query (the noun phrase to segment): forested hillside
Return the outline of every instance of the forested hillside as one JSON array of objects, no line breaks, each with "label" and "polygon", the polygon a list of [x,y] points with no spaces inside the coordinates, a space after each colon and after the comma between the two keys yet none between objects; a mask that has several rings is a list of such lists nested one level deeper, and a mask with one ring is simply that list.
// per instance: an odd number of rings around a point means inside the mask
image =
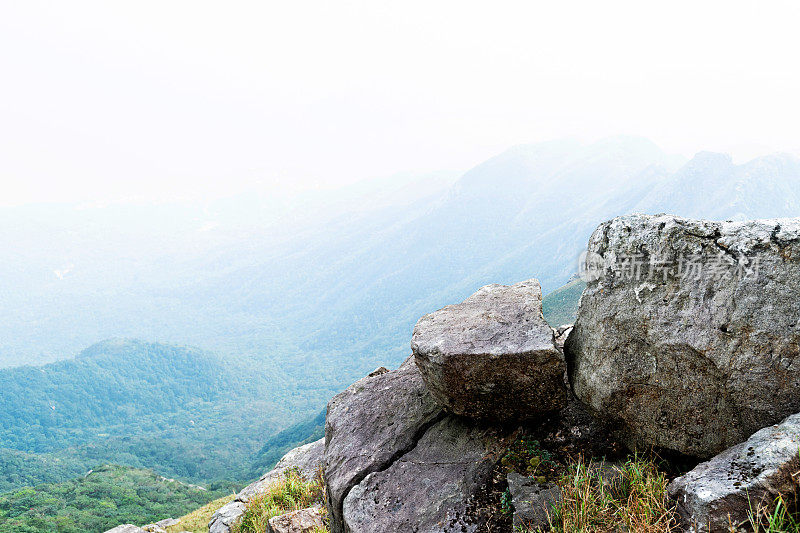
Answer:
[{"label": "forested hillside", "polygon": [[[23,367],[0,370],[0,492],[31,484],[69,479],[98,465],[110,462],[132,466],[152,468],[162,474],[193,481],[246,480],[250,478],[255,454],[263,448],[271,435],[285,429],[288,412],[293,409],[310,417],[326,402],[321,395],[314,402],[314,394],[299,399],[291,390],[292,384],[252,369],[225,365],[213,355],[196,349],[133,341],[109,341],[92,346],[73,359],[39,367]],[[281,446],[292,444],[308,436],[291,434]]]},{"label": "forested hillside", "polygon": [[61,483],[40,484],[0,496],[0,532],[9,533],[100,533],[121,523],[133,523],[146,524],[162,519],[180,516],[218,497],[230,493],[231,487],[226,485],[217,485],[207,489],[166,479],[151,471],[117,466],[103,466],[84,476]]}]

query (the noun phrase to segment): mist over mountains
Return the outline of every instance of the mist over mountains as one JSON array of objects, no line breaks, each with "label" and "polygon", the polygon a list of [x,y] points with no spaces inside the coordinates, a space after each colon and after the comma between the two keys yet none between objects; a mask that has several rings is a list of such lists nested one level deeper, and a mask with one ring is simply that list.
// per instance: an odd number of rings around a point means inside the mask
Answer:
[{"label": "mist over mountains", "polygon": [[[0,441],[0,460],[14,476],[1,480],[6,488],[39,481],[59,481],[109,459],[136,467],[147,467],[191,481],[244,480],[320,427],[319,414],[329,397],[378,365],[395,366],[408,355],[411,327],[421,315],[465,298],[482,285],[539,278],[546,294],[565,284],[575,274],[577,258],[598,223],[627,212],[666,213],[709,219],[744,219],[795,216],[800,212],[800,159],[775,154],[736,166],[726,154],[700,153],[688,161],[665,153],[644,138],[612,138],[593,144],[559,141],[513,147],[458,177],[445,173],[408,176],[326,192],[250,194],[197,205],[31,206],[0,209],[0,246],[9,253],[0,266],[0,293],[0,366],[9,367],[68,359],[83,351],[76,359],[46,366],[0,369],[0,381],[6,383],[0,406],[9,419]],[[554,297],[553,304],[568,309],[581,292],[574,284]],[[123,337],[142,341],[99,341]],[[198,350],[160,344],[197,346]]]},{"label": "mist over mountains", "polygon": [[588,144],[565,140],[518,146],[482,163],[456,180],[445,174],[416,176],[339,191],[290,196],[255,194],[200,205],[40,206],[0,209],[0,243],[11,259],[0,265],[3,315],[11,318],[0,325],[0,366],[64,359],[105,338],[125,337],[193,345],[231,357],[273,364],[290,373],[302,363],[302,375],[322,380],[334,360],[343,384],[378,362],[397,363],[407,351],[407,336],[414,321],[423,313],[465,297],[482,284],[538,277],[546,293],[565,283],[575,271],[574,263],[592,230],[603,220],[630,212],[665,212],[712,219],[794,216],[800,211],[800,161],[789,155],[766,156],[737,166],[724,154],[700,153],[688,162],[665,153],[646,139],[621,137]]}]

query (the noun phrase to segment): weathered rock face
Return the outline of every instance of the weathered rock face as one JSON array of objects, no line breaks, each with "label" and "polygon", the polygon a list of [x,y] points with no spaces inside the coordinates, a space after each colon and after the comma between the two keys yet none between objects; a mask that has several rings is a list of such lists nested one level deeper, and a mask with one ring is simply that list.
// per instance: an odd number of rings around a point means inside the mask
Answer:
[{"label": "weathered rock face", "polygon": [[543,412],[558,410],[565,404],[567,396],[563,381],[565,367],[562,354],[555,344],[553,331],[543,318],[541,289],[537,280],[531,280],[511,286],[491,285],[484,287],[460,304],[448,306],[419,320],[413,332],[412,347],[416,362],[434,398],[451,413],[487,420],[501,421],[530,419]]},{"label": "weathered rock face", "polygon": [[343,503],[349,492],[370,474],[390,467],[396,459],[415,447],[419,439],[429,427],[443,416],[440,408],[431,397],[413,360],[409,358],[398,370],[378,374],[363,378],[329,401],[326,420],[325,470],[331,531],[335,533],[345,532],[343,518]]},{"label": "weathered rock face", "polygon": [[104,533],[145,533],[143,529],[142,529],[137,526],[129,524],[124,524],[126,525],[121,525],[107,531]]},{"label": "weathered rock face", "polygon": [[670,483],[668,493],[678,504],[678,510],[686,525],[699,533],[727,531],[729,522],[744,530],[749,530],[748,512],[757,508],[761,504],[770,505],[780,493],[792,500],[791,495],[798,489],[798,481],[795,477],[800,469],[798,454],[800,450],[800,413],[789,417],[780,424],[762,429],[745,442],[733,447]]},{"label": "weathered rock face", "polygon": [[631,446],[655,446],[706,458],[744,440],[759,429],[800,410],[800,219],[721,223],[687,220],[665,215],[655,216],[636,215],[617,218],[600,226],[590,240],[589,249],[595,262],[601,265],[600,278],[589,282],[581,300],[577,322],[567,341],[565,349],[574,393],[599,416],[619,428],[621,437]]},{"label": "weathered rock face", "polygon": [[317,474],[318,469],[322,466],[325,443],[323,438],[315,442],[296,448],[287,453],[278,463],[275,468],[267,473],[259,480],[243,489],[232,502],[227,504],[214,513],[209,524],[209,533],[228,533],[233,525],[243,514],[249,501],[253,497],[264,493],[275,483],[283,478],[289,470],[296,469],[304,480],[311,481]]},{"label": "weathered rock face", "polygon": [[561,501],[561,491],[555,483],[538,483],[532,478],[515,473],[510,473],[507,480],[514,508],[514,514],[513,527],[517,530],[535,531],[540,530],[548,530],[554,505]]},{"label": "weathered rock face", "polygon": [[272,518],[268,522],[267,533],[310,533],[317,529],[322,529],[325,525],[322,513],[319,508],[313,508],[303,509]]},{"label": "weathered rock face", "polygon": [[509,433],[502,430],[479,426],[477,422],[450,416],[428,429],[413,449],[399,458],[386,469],[372,473],[350,491],[344,501],[343,512],[346,531],[362,533],[382,533],[390,531],[412,531],[421,533],[474,532],[482,525],[482,519],[477,512],[479,494],[488,484],[493,469],[510,443]]}]

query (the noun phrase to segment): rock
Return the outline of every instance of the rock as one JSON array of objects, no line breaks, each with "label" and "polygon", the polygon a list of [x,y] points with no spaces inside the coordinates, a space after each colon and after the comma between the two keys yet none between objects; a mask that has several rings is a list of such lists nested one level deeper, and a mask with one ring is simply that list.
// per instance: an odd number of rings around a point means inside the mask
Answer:
[{"label": "rock", "polygon": [[589,244],[590,262],[601,267],[589,273],[575,326],[564,347],[574,393],[599,417],[617,429],[620,437],[632,448],[653,446],[705,458],[747,439],[754,432],[800,410],[800,219],[742,222],[704,222],[668,216],[631,215],[605,222],[594,232]]},{"label": "rock", "polygon": [[169,518],[156,522],[154,525],[158,527],[165,528],[174,526],[179,524],[181,519],[177,519]]},{"label": "rock", "polygon": [[413,359],[409,358],[399,369],[371,377],[363,378],[329,401],[326,419],[325,474],[331,533],[342,533],[344,529],[342,513],[343,502],[350,491],[370,474],[388,468],[398,458],[413,448],[422,435],[433,423],[442,418],[441,408],[435,403],[425,385]]},{"label": "rock", "polygon": [[228,533],[235,522],[242,516],[250,499],[265,492],[277,482],[284,478],[287,472],[292,469],[296,470],[305,481],[310,481],[315,478],[322,465],[325,445],[324,438],[317,441],[301,446],[290,451],[278,462],[275,468],[267,473],[259,480],[243,489],[234,499],[214,513],[209,523],[209,533]]},{"label": "rock", "polygon": [[362,533],[408,532],[471,533],[486,525],[478,513],[480,493],[489,483],[493,469],[507,449],[511,438],[508,432],[495,428],[479,426],[475,421],[449,416],[428,429],[413,449],[400,457],[387,468],[370,474],[349,492],[344,501],[343,512],[346,531]]},{"label": "rock", "polygon": [[566,403],[567,395],[563,379],[565,371],[563,356],[554,343],[554,332],[543,318],[541,289],[538,281],[530,280],[512,286],[490,285],[482,288],[460,304],[448,306],[420,319],[414,328],[412,347],[416,362],[433,397],[451,413],[497,422],[530,419],[543,412],[559,410]]},{"label": "rock", "polygon": [[551,516],[553,512],[553,508],[561,499],[561,491],[555,483],[538,483],[532,478],[513,472],[508,474],[507,480],[514,508],[514,515],[513,526],[516,530],[526,530],[536,531],[540,528],[549,530]]},{"label": "rock", "polygon": [[729,521],[740,529],[749,530],[748,512],[757,509],[760,504],[771,506],[779,494],[787,496],[787,501],[793,501],[791,497],[798,488],[798,473],[800,466],[798,455],[800,448],[800,413],[789,417],[780,424],[762,429],[745,442],[731,448],[707,462],[701,464],[687,474],[672,481],[668,487],[668,495],[678,503],[678,510],[684,523],[698,533],[728,531]]},{"label": "rock", "polygon": [[573,329],[573,325],[562,325],[557,328],[553,328],[555,339],[555,343],[557,348],[563,352],[564,346],[569,335]]},{"label": "rock", "polygon": [[256,482],[246,487],[238,494],[236,499],[246,503],[254,496],[265,493],[276,481],[281,481],[289,470],[296,470],[305,481],[311,481],[316,477],[323,463],[325,446],[324,439],[301,446],[290,451],[276,464],[275,468],[264,475]]},{"label": "rock", "polygon": [[106,531],[105,533],[145,533],[145,531],[137,526],[129,524],[117,526],[114,528]]},{"label": "rock", "polygon": [[213,514],[209,524],[209,533],[228,533],[231,528],[244,513],[247,507],[246,503],[236,499],[223,506]]},{"label": "rock", "polygon": [[148,533],[166,533],[165,529],[155,524],[147,524],[149,525],[142,526],[142,531],[143,530]]},{"label": "rock", "polygon": [[324,528],[325,524],[321,510],[315,507],[296,511],[272,518],[268,522],[267,533],[311,533],[317,528]]}]

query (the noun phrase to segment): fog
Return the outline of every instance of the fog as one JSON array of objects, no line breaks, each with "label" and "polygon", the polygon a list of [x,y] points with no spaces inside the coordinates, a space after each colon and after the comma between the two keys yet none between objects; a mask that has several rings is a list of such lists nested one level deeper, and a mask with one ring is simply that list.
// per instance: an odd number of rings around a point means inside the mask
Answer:
[{"label": "fog", "polygon": [[666,151],[688,157],[702,149],[730,152],[739,162],[772,151],[798,152],[800,73],[796,67],[798,4],[790,2],[672,2],[656,8],[639,2],[496,2],[332,2],[30,2],[3,2],[0,13],[0,181],[3,205],[37,202],[76,202],[206,200],[252,190],[281,197],[409,172],[460,172],[515,144],[566,137],[590,141],[619,133],[648,136]]}]

